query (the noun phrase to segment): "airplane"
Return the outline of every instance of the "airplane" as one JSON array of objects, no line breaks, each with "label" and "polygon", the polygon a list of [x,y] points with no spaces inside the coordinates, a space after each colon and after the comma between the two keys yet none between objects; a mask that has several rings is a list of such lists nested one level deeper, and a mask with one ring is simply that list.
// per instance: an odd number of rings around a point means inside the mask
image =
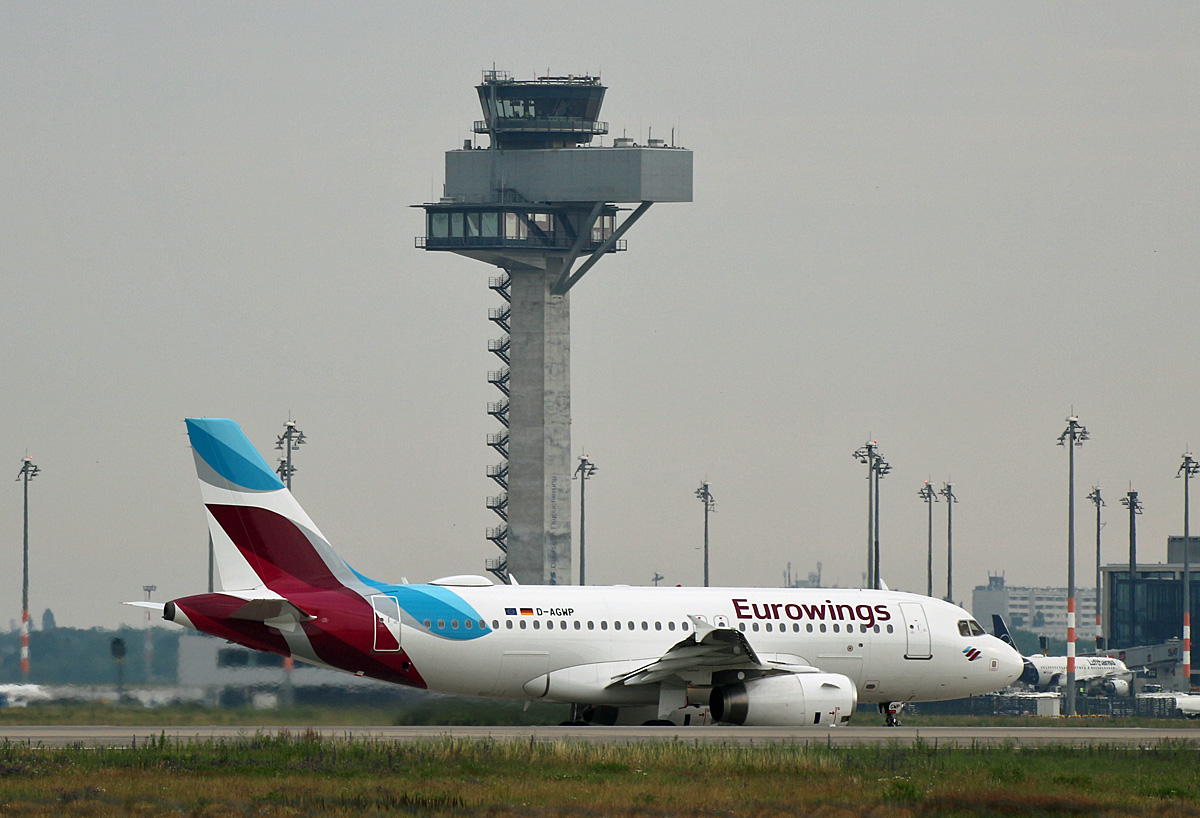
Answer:
[{"label": "airplane", "polygon": [[225,419],[186,419],[213,544],[221,590],[160,603],[128,603],[162,610],[163,619],[252,648],[371,678],[444,693],[503,699],[555,701],[572,705],[572,723],[680,725],[715,722],[754,726],[835,726],[848,721],[860,704],[878,704],[881,714],[893,703],[950,699],[999,690],[1022,674],[1022,658],[1013,648],[983,630],[964,609],[936,599],[894,591],[825,589],[545,586],[499,585],[477,575],[449,576],[424,584],[388,584],[369,579],[342,560],[234,421]]},{"label": "airplane", "polygon": [[[1084,686],[1084,691],[1089,695],[1104,694],[1117,697],[1131,696],[1134,673],[1119,659],[1103,656],[1085,655],[1076,657],[1076,683]],[[1031,656],[1022,656],[1024,668],[1018,681],[1040,690],[1065,687],[1067,675],[1067,656],[1048,656],[1036,654]],[[1016,650],[1016,646],[1001,614],[993,614],[993,633]]]},{"label": "airplane", "polygon": [[53,697],[42,685],[34,684],[0,684],[0,706],[15,707],[26,707],[32,702],[50,701]]}]

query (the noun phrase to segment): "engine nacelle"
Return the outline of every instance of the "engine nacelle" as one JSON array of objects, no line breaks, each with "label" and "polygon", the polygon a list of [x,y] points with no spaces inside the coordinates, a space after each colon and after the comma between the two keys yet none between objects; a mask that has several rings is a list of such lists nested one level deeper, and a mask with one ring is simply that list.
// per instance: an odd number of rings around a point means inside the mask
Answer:
[{"label": "engine nacelle", "polygon": [[857,706],[857,690],[852,680],[841,674],[819,673],[804,673],[769,676],[714,688],[710,697],[710,708],[715,721],[746,726],[788,726],[835,725],[849,720]]},{"label": "engine nacelle", "polygon": [[1113,678],[1105,680],[1101,686],[1104,692],[1112,696],[1121,697],[1126,697],[1130,695],[1130,683],[1123,679]]}]

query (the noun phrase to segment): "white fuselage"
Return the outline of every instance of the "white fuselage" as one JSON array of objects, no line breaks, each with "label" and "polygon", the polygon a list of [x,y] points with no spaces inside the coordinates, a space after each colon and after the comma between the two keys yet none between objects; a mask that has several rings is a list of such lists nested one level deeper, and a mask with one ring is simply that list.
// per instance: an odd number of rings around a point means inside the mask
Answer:
[{"label": "white fuselage", "polygon": [[[952,699],[1001,689],[1019,677],[1023,664],[1015,650],[989,634],[962,635],[959,623],[973,620],[962,608],[928,597],[889,591],[810,589],[491,586],[447,588],[477,611],[487,630],[479,636],[480,623],[473,620],[470,638],[464,622],[403,622],[401,644],[431,689],[463,695],[637,704],[657,702],[657,687],[611,685],[614,677],[660,658],[694,630],[688,616],[741,630],[761,661],[807,666],[849,677],[857,686],[859,702],[879,702]],[[702,673],[685,680],[692,686],[712,683]]]}]

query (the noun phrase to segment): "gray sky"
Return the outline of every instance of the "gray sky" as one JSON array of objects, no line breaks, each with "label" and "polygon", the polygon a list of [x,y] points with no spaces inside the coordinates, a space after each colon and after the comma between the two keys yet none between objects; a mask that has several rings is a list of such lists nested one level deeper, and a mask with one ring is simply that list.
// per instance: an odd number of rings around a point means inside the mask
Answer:
[{"label": "gray sky", "polygon": [[[656,569],[671,583],[700,583],[702,510],[692,491],[707,477],[719,504],[712,535],[715,583],[779,585],[788,560],[801,575],[821,561],[829,583],[859,584],[865,561],[865,470],[850,454],[872,436],[895,469],[883,482],[883,577],[892,587],[925,590],[925,505],[915,496],[924,479],[955,482],[955,597],[1003,570],[1010,584],[1066,584],[1067,454],[1053,444],[1073,406],[1094,438],[1077,453],[1080,585],[1092,585],[1094,527],[1083,496],[1097,482],[1106,490],[1105,562],[1127,556],[1127,517],[1117,501],[1131,485],[1141,492],[1140,555],[1163,560],[1166,535],[1182,531],[1181,452],[1200,445],[1200,387],[1195,371],[1200,160],[1200,8],[1193,4],[770,3],[744,7],[688,4],[134,3],[0,4],[0,266],[3,270],[0,443],[14,477],[27,450],[44,472],[31,486],[33,616],[51,606],[60,624],[114,626],[140,617],[117,603],[156,583],[160,600],[205,590],[206,535],[182,418],[195,415],[235,417],[267,455],[290,412],[311,440],[297,455],[296,495],[355,568],[387,581],[483,571],[490,514],[488,383],[492,267],[412,247],[423,228],[419,204],[439,195],[444,154],[470,135],[481,68],[532,75],[599,72],[609,89],[603,114],[614,134],[670,136],[695,151],[695,203],[655,206],[629,234],[629,252],[607,258],[573,290],[573,439],[601,468],[588,490],[589,581],[646,585]],[[12,481],[0,515],[0,625],[20,616],[21,491]],[[935,506],[935,589],[945,589],[945,507]]]}]

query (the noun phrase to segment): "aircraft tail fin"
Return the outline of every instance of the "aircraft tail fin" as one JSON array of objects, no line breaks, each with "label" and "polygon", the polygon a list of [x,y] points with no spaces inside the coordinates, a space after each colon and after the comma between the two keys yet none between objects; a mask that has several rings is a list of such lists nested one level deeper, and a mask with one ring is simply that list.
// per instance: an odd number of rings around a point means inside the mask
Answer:
[{"label": "aircraft tail fin", "polygon": [[1003,618],[1000,614],[992,614],[993,634],[1011,647],[1016,649],[1017,647]]},{"label": "aircraft tail fin", "polygon": [[186,422],[206,510],[221,591],[267,590],[284,597],[291,591],[340,588],[356,582],[356,575],[337,554],[234,420],[189,418]]}]

